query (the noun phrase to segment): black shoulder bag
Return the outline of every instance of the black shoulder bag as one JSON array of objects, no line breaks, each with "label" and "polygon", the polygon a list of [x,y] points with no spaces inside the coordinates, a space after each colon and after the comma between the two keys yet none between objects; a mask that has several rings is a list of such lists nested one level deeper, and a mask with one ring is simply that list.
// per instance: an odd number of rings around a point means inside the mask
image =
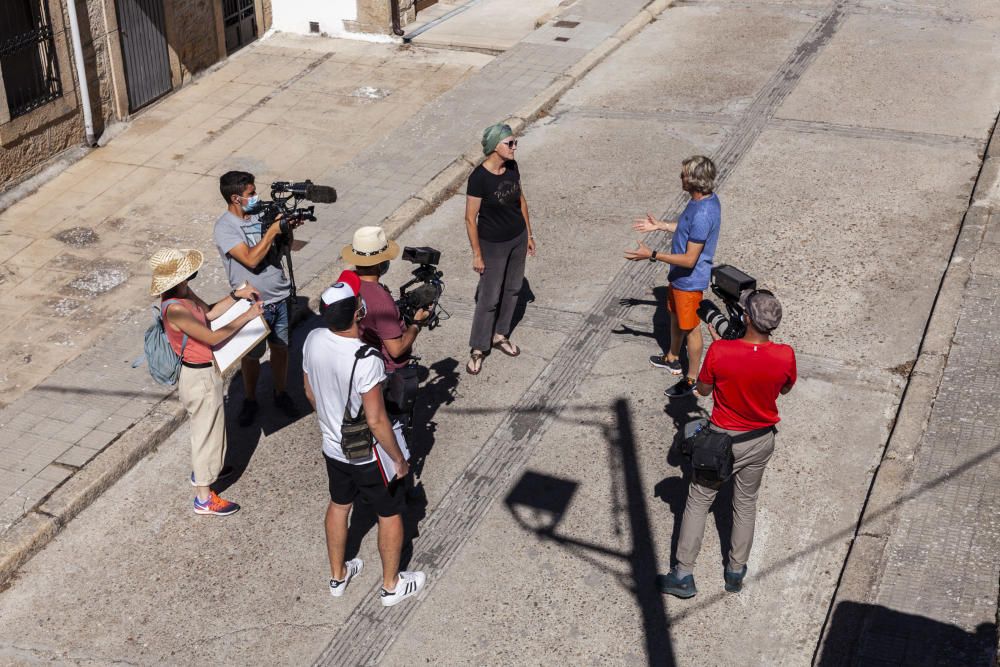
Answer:
[{"label": "black shoulder bag", "polygon": [[682,442],[681,452],[690,457],[693,471],[698,481],[713,484],[726,482],[733,475],[734,456],[732,450],[733,444],[745,442],[763,436],[766,432],[777,431],[773,426],[750,431],[734,436],[715,430],[709,424],[696,431],[693,435]]},{"label": "black shoulder bag", "polygon": [[363,400],[356,417],[351,418],[350,413],[350,400],[353,387],[353,381],[358,361],[377,351],[366,345],[357,350],[347,389],[347,399],[341,427],[341,448],[348,461],[371,458],[374,439],[367,422],[364,409]]}]

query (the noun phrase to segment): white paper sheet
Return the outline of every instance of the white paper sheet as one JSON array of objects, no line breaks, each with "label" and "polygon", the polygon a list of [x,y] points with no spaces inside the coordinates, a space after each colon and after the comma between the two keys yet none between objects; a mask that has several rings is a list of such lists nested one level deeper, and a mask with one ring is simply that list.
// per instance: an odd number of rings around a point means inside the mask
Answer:
[{"label": "white paper sheet", "polygon": [[[237,332],[229,338],[213,347],[213,357],[219,372],[224,373],[231,366],[238,361],[258,343],[266,337],[270,330],[263,317],[258,317],[246,324]],[[251,302],[241,298],[222,315],[210,323],[212,330],[217,330],[231,322],[250,308]]]},{"label": "white paper sheet", "polygon": [[[387,483],[391,483],[396,477],[396,466],[388,454],[378,442],[376,442],[375,452],[377,461]],[[410,456],[407,443],[403,435],[401,423],[395,422],[393,426],[397,442],[402,452],[404,459],[409,460]]]}]

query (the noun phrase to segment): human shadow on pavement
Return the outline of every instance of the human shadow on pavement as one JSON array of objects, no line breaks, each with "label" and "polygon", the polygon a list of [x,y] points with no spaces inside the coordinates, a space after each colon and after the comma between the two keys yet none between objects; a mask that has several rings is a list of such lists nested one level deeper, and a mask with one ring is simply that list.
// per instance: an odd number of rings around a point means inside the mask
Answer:
[{"label": "human shadow on pavement", "polygon": [[428,367],[420,366],[418,378],[421,384],[416,396],[410,433],[411,472],[416,480],[423,475],[427,459],[434,447],[437,427],[435,415],[442,406],[453,403],[460,376],[458,359],[449,357],[435,362]]},{"label": "human shadow on pavement", "polygon": [[981,623],[974,632],[968,632],[959,627],[922,616],[896,611],[883,606],[846,601],[838,604],[814,665],[818,667],[839,667],[849,665],[904,665],[916,667],[943,665],[961,665],[965,667],[993,667],[997,649],[997,625],[993,623]]},{"label": "human shadow on pavement", "polygon": [[227,448],[222,477],[211,487],[220,494],[237,482],[249,466],[262,436],[269,436],[311,414],[312,410],[304,393],[302,369],[302,350],[306,336],[314,329],[323,326],[322,318],[308,310],[300,312],[301,319],[291,332],[286,389],[299,411],[299,416],[290,420],[273,405],[273,384],[270,361],[262,363],[257,385],[258,410],[256,420],[249,427],[240,427],[238,417],[245,395],[242,373],[238,371],[232,377],[227,388],[225,413],[226,417]]},{"label": "human shadow on pavement", "polygon": [[[664,597],[655,585],[658,564],[645,492],[643,488],[630,409],[627,400],[619,399],[611,406],[616,420],[612,427],[596,421],[593,425],[603,429],[608,444],[609,464],[612,471],[612,498],[615,520],[622,514],[627,515],[628,529],[616,524],[613,530],[617,536],[627,533],[631,536],[630,548],[619,551],[557,532],[558,525],[565,513],[578,486],[578,482],[531,471],[525,472],[506,497],[505,503],[514,519],[526,530],[535,533],[539,539],[549,540],[570,551],[577,557],[618,579],[621,586],[633,594],[640,609],[647,661],[649,665],[668,666],[677,664],[673,651]],[[608,556],[622,560],[629,565],[629,574],[623,575],[609,568],[594,556]]]},{"label": "human shadow on pavement", "polygon": [[[629,307],[642,306],[653,306],[654,310],[651,320],[652,330],[644,330],[636,329],[624,323],[620,323],[618,328],[612,331],[613,334],[652,338],[657,342],[662,354],[666,354],[670,348],[670,324],[669,313],[666,306],[667,289],[664,285],[652,289],[653,299],[623,298],[619,301],[620,305]],[[686,346],[682,346],[681,355],[682,364],[687,365]]]}]

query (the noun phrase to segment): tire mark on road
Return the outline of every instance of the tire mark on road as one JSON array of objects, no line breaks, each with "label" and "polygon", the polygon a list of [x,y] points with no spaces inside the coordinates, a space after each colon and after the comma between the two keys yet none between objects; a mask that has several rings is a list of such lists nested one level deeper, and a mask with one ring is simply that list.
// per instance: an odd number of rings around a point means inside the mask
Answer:
[{"label": "tire mark on road", "polygon": [[[572,333],[552,360],[511,408],[471,462],[443,496],[437,508],[421,524],[421,537],[410,567],[426,571],[429,580],[421,599],[429,595],[456,555],[473,534],[493,501],[503,493],[514,477],[520,473],[533,452],[537,439],[541,437],[607,347],[613,325],[620,321],[627,307],[619,303],[622,296],[647,288],[659,269],[649,262],[625,263],[584,319],[582,327]],[[720,184],[727,178],[759,136],[769,120],[843,22],[849,2],[841,0],[830,6],[760,93],[715,156]],[[375,595],[368,595],[357,607],[317,660],[316,665],[367,665],[379,662],[419,606],[416,600],[394,607],[381,607]],[[688,199],[683,193],[675,198],[663,217],[676,217]]]}]

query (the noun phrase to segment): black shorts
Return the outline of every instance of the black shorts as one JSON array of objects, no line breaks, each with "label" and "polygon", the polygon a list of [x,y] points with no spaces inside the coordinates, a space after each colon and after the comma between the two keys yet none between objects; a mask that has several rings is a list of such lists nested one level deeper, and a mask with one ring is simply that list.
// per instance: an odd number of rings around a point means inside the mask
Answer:
[{"label": "black shorts", "polygon": [[341,505],[350,505],[359,496],[365,502],[373,507],[379,517],[389,517],[402,514],[405,507],[405,498],[401,483],[394,483],[387,485],[376,462],[358,465],[346,463],[332,459],[324,454],[328,476],[330,497],[333,503]]}]

